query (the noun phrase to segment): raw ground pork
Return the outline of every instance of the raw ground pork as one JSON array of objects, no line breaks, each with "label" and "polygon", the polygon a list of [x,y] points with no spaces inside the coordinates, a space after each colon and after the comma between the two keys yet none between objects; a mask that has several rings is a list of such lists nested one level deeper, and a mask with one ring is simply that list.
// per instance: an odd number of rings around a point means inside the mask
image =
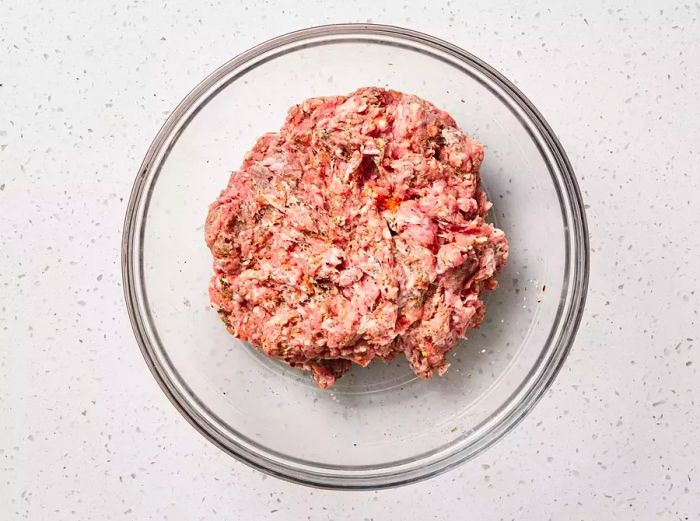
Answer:
[{"label": "raw ground pork", "polygon": [[210,209],[206,221],[206,242],[214,256],[214,273],[209,290],[211,301],[231,333],[292,366],[310,370],[320,387],[329,387],[355,363],[365,366],[376,358],[387,360],[402,352],[418,377],[428,378],[447,369],[446,354],[469,329],[480,325],[485,313],[480,293],[496,288],[495,276],[507,261],[508,247],[504,233],[484,221],[491,205],[481,188],[479,170],[484,154],[482,146],[461,132],[450,115],[416,96],[378,88],[362,88],[349,95],[313,98],[291,108],[280,132],[261,136]]}]

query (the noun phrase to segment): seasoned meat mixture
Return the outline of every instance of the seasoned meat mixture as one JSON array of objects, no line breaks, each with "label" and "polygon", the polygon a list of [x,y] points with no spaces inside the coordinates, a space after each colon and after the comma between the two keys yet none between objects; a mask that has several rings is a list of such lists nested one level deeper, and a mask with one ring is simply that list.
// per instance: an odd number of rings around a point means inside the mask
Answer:
[{"label": "seasoned meat mixture", "polygon": [[483,147],[460,130],[451,116],[423,99],[397,91],[364,87],[346,96],[311,98],[291,108],[281,131],[261,136],[210,209],[206,221],[206,242],[214,256],[214,271],[209,290],[211,301],[232,334],[292,366],[311,371],[319,386],[328,388],[355,363],[364,367],[376,358],[387,360],[403,352],[415,374],[424,379],[445,371],[449,365],[446,356],[468,329],[478,326],[485,315],[481,292],[496,288],[496,276],[509,255],[505,234],[485,221],[491,205],[481,187],[479,171],[484,155]]}]

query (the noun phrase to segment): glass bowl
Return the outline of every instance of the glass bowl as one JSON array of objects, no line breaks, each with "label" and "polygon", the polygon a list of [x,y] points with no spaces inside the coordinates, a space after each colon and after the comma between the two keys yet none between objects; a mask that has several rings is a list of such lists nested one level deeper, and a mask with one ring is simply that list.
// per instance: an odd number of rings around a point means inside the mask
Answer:
[{"label": "glass bowl", "polygon": [[[314,486],[345,489],[371,489],[410,483],[445,471],[485,450],[517,424],[549,387],[566,357],[580,320],[586,294],[589,256],[584,210],[572,169],[557,139],[538,111],[507,79],[479,59],[450,44],[420,33],[390,26],[349,24],[310,28],[275,38],[232,59],[200,83],[172,113],[152,143],[135,181],[125,220],[122,256],[125,295],[132,324],[145,359],[160,386],[183,416],[221,450],[271,475]],[[401,355],[390,363],[374,362],[367,369],[355,368],[328,391],[319,389],[307,374],[265,357],[249,345],[232,337],[209,305],[207,290],[213,262],[202,235],[208,209],[259,134],[279,129],[290,106],[309,97],[348,93],[362,86],[384,86],[423,97],[450,113],[464,131],[484,144],[483,184],[495,206],[491,219],[508,234],[511,254],[498,289],[487,296],[486,321],[452,352],[450,371],[427,382],[416,378]]]}]

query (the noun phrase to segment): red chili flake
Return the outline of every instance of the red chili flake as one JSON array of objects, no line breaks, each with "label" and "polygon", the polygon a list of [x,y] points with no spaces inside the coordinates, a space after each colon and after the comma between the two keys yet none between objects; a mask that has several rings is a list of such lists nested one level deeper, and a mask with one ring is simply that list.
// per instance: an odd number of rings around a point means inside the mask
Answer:
[{"label": "red chili flake", "polygon": [[388,210],[392,212],[396,211],[401,203],[401,201],[395,198],[386,197],[379,194],[375,200],[380,210],[385,211],[383,210]]}]

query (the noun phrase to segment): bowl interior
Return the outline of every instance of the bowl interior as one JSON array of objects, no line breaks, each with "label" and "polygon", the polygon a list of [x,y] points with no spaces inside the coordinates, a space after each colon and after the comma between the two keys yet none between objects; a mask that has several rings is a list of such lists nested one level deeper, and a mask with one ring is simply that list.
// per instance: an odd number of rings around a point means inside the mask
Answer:
[{"label": "bowl interior", "polygon": [[[535,384],[548,360],[551,341],[560,326],[561,308],[569,289],[569,231],[556,168],[528,116],[481,72],[426,47],[396,38],[354,35],[315,39],[289,44],[218,75],[198,96],[155,158],[136,212],[138,232],[133,253],[137,270],[138,315],[143,319],[153,357],[173,391],[197,419],[230,452],[237,453],[241,447],[288,467],[323,473],[341,469],[371,472],[414,466],[474,444]],[[203,240],[203,225],[207,210],[258,135],[279,129],[290,106],[312,96],[340,94],[373,84],[419,95],[452,114],[462,129],[485,145],[486,155],[481,177],[494,205],[492,218],[509,236],[511,255],[497,290],[487,296],[486,321],[454,350],[448,374],[425,382],[414,377],[402,356],[389,363],[375,362],[368,369],[355,368],[330,390],[319,390],[306,374],[269,359],[229,335],[208,302],[207,288],[211,272],[211,256]]]}]

